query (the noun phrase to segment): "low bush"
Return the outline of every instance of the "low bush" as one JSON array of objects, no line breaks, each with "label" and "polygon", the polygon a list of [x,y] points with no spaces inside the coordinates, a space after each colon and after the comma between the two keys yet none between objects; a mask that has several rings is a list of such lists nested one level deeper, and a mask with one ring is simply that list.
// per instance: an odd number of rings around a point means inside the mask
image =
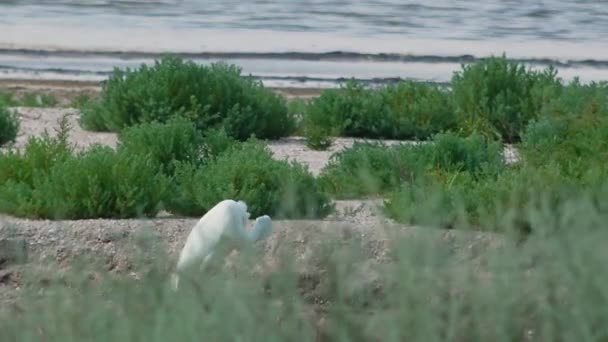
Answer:
[{"label": "low bush", "polygon": [[463,66],[461,71],[455,72],[452,78],[451,83],[454,108],[460,130],[467,134],[474,132],[479,132],[491,138],[497,138],[510,143],[519,141],[520,135],[530,121],[537,118],[545,102],[559,92],[561,85],[560,81],[556,77],[557,71],[553,68],[549,68],[543,71],[535,71],[528,69],[522,64],[508,60],[504,55],[500,57],[492,57],[479,62]]},{"label": "low bush", "polygon": [[46,131],[39,137],[30,137],[22,153],[12,149],[10,149],[0,155],[0,184],[4,184],[9,181],[22,182],[28,184],[33,184],[33,180],[37,173],[46,174],[56,164],[65,161],[72,153],[71,147],[68,143],[68,136],[69,126],[66,117],[61,122],[61,128],[55,137],[51,137]]},{"label": "low bush", "polygon": [[593,114],[608,113],[608,82],[593,82],[586,84],[581,83],[580,79],[576,78],[566,85],[558,88],[552,97],[545,99],[544,104],[540,113],[542,117],[561,117],[569,115],[574,115],[582,113]]},{"label": "low bush", "polygon": [[290,134],[294,128],[294,119],[288,112],[284,99],[263,87],[261,83],[242,76],[240,67],[220,63],[206,66],[174,57],[166,57],[155,62],[153,66],[142,65],[136,70],[125,70],[115,69],[103,87],[100,101],[92,102],[83,109],[80,122],[86,129],[118,131],[126,127],[141,123],[157,121],[163,123],[176,116],[187,117],[201,131],[222,126],[230,136],[240,140],[248,139],[252,134],[259,138],[276,138]]},{"label": "low bush", "polygon": [[239,142],[230,136],[228,134],[223,128],[207,130],[202,137],[202,150],[203,160],[209,161],[214,159],[229,149],[233,146],[239,143]]},{"label": "low bush", "polygon": [[313,125],[304,127],[304,134],[306,138],[306,146],[313,150],[321,151],[322,150],[327,150],[332,145],[334,140],[331,128],[329,128]]},{"label": "low bush", "polygon": [[430,161],[431,168],[449,172],[465,171],[469,173],[476,179],[489,175],[494,176],[500,173],[505,167],[505,162],[502,154],[503,148],[500,143],[491,141],[478,134],[473,134],[464,138],[451,133],[442,133],[434,136],[430,144],[424,146],[422,152]]},{"label": "low bush", "polygon": [[389,146],[379,143],[355,143],[353,147],[332,155],[329,162],[318,177],[319,184],[325,191],[339,198],[351,198],[380,195],[396,187],[401,183],[410,180],[417,172],[413,170],[420,167],[420,155],[414,152],[420,147],[403,147]]},{"label": "low bush", "polygon": [[55,96],[51,94],[47,94],[36,92],[27,92],[19,94],[10,93],[4,92],[0,92],[0,102],[4,102],[7,106],[16,107],[53,107],[57,106],[59,102]]},{"label": "low bush", "polygon": [[124,129],[119,135],[119,146],[118,148],[132,155],[147,155],[167,174],[173,174],[176,162],[188,162],[196,165],[200,165],[203,159],[202,148],[202,136],[191,121],[181,117],[177,117],[169,120],[165,123],[153,122],[140,124]]},{"label": "low bush", "polygon": [[58,101],[56,97],[51,94],[47,94],[32,92],[24,93],[18,105],[26,107],[40,107],[45,108],[50,107],[54,107],[58,105]]},{"label": "low bush", "polygon": [[[390,216],[402,222],[435,225],[439,221],[446,226],[474,224],[487,230],[500,225],[501,220],[516,221],[520,227],[530,227],[531,223],[523,210],[527,207],[542,208],[557,215],[571,198],[590,196],[596,204],[606,201],[608,168],[604,162],[608,156],[608,85],[595,83],[584,85],[576,81],[559,90],[560,95],[545,102],[539,118],[530,122],[522,135],[522,142],[518,145],[521,158],[518,166],[495,177],[474,178],[464,174],[455,169],[441,177],[431,173],[424,181],[404,185],[392,194],[386,204],[387,212]],[[426,214],[421,208],[435,208]]]},{"label": "low bush", "polygon": [[584,173],[597,166],[601,167],[608,156],[608,83],[594,83],[582,86],[577,80],[563,88],[562,94],[546,105],[540,118],[529,125],[524,133],[520,147],[522,157],[526,163],[535,166],[541,166],[551,162],[558,164],[565,175],[572,178],[579,178]]},{"label": "low bush", "polygon": [[20,121],[17,113],[13,112],[6,108],[4,104],[0,98],[0,146],[10,141],[14,141],[18,133],[20,125]]},{"label": "low bush", "polygon": [[403,82],[397,85],[391,85],[376,89],[369,89],[356,82],[350,81],[343,88],[324,91],[320,97],[313,99],[307,108],[306,115],[304,119],[304,132],[311,142],[311,146],[322,146],[326,136],[334,135],[356,137],[396,139],[417,139],[424,140],[434,134],[454,128],[456,122],[452,112],[448,93],[434,86],[413,82]]},{"label": "low bush", "polygon": [[235,145],[201,167],[196,167],[189,163],[181,163],[176,170],[176,189],[168,205],[171,211],[180,214],[200,216],[220,201],[227,198],[243,200],[247,203],[252,216],[267,214],[274,216],[294,218],[301,217],[324,217],[331,209],[328,197],[320,191],[314,178],[303,165],[273,159],[270,151],[259,142],[249,142]]},{"label": "low bush", "polygon": [[14,100],[14,96],[13,94],[8,92],[0,91],[0,103],[2,103],[6,106],[10,106],[11,107],[15,106],[16,101]]},{"label": "low bush", "polygon": [[295,97],[287,100],[287,105],[288,111],[290,115],[294,120],[295,126],[296,127],[294,132],[296,135],[300,135],[304,120],[310,100],[308,99]]},{"label": "low bush", "polygon": [[557,216],[565,205],[569,205],[572,198],[588,197],[600,204],[608,199],[608,185],[605,181],[608,169],[600,170],[591,170],[579,179],[570,178],[563,174],[558,165],[550,164],[539,168],[526,166],[503,173],[497,177],[475,180],[468,174],[461,172],[452,173],[444,177],[428,177],[417,182],[405,183],[397,190],[391,193],[385,203],[385,214],[401,223],[429,226],[454,227],[473,227],[477,229],[492,230],[507,226],[521,230],[517,233],[529,233],[532,225],[529,210],[533,208],[549,211]]},{"label": "low bush", "polygon": [[453,110],[448,92],[436,86],[418,82],[409,81],[407,82],[402,82],[394,86],[390,86],[383,88],[380,92],[382,102],[386,104],[388,111],[388,117],[389,125],[394,124],[392,136],[388,136],[388,138],[425,140],[430,138],[435,134],[451,130],[455,128],[457,123]]},{"label": "low bush", "polygon": [[83,152],[75,153],[67,142],[67,121],[63,120],[62,128],[55,138],[46,134],[39,138],[30,138],[23,152],[10,151],[0,154],[0,211],[20,217],[60,219],[107,218],[121,218],[141,216],[154,216],[159,210],[168,190],[168,180],[160,171],[157,163],[147,155],[134,154],[123,151],[117,152],[108,147],[94,146]]},{"label": "low bush", "polygon": [[432,140],[425,144],[405,144],[390,146],[377,143],[357,143],[351,148],[333,155],[319,177],[319,182],[324,190],[339,197],[344,198],[379,195],[384,194],[397,188],[404,182],[412,182],[428,173],[440,175],[455,172],[465,172],[475,179],[496,176],[505,168],[501,145],[495,142],[491,142],[479,135],[475,135],[465,138],[460,137],[452,133],[442,133],[434,136]]},{"label": "low bush", "polygon": [[44,179],[35,180],[32,201],[41,207],[41,212],[38,216],[59,219],[106,218],[154,217],[161,208],[167,192],[169,184],[164,175],[158,171],[157,164],[146,155],[134,155],[127,153],[114,151],[109,147],[95,146],[82,153],[73,156],[53,167]]},{"label": "low bush", "polygon": [[253,215],[269,214],[278,217],[325,217],[332,209],[329,199],[318,187],[315,179],[305,167],[300,164],[274,160],[271,153],[261,142],[253,141],[242,143],[236,141],[223,130],[208,130],[202,136],[186,118],[175,118],[165,123],[145,123],[123,130],[120,135],[120,142],[116,150],[109,147],[93,146],[77,154],[68,143],[67,137],[69,128],[65,117],[57,136],[53,138],[48,134],[30,139],[23,152],[10,150],[0,156],[0,211],[11,215],[38,218],[67,219],[154,216],[162,207],[179,214],[200,216],[224,198],[246,200]]},{"label": "low bush", "polygon": [[69,104],[69,107],[79,109],[81,110],[87,106],[92,100],[93,102],[93,97],[90,95],[85,93],[81,93],[79,94],[78,94],[72,98]]}]

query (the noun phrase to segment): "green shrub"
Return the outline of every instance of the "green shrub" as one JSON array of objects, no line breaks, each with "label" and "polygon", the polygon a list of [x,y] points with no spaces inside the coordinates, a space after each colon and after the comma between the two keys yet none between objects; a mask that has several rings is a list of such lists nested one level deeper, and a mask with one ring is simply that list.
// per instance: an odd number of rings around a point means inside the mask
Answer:
[{"label": "green shrub", "polygon": [[541,167],[533,167],[525,166],[504,172],[493,178],[475,179],[469,174],[462,172],[456,172],[438,177],[431,175],[416,182],[403,184],[399,189],[391,193],[385,203],[385,211],[388,216],[402,223],[449,227],[466,227],[472,225],[477,229],[494,230],[505,225],[524,230],[531,228],[528,215],[531,209],[547,210],[557,215],[572,198],[589,195],[595,197],[599,204],[608,199],[608,185],[605,181],[608,172],[608,168],[590,170],[579,179],[570,178],[562,172],[558,165],[551,163]]},{"label": "green shrub", "polygon": [[42,108],[50,107],[54,107],[58,105],[58,101],[54,95],[50,94],[43,94],[35,92],[29,92],[24,94],[23,95],[19,104],[20,105],[26,107],[44,107]]},{"label": "green shrub", "polygon": [[452,129],[456,123],[452,111],[448,94],[437,87],[421,83],[411,82],[403,82],[399,84],[386,86],[378,89],[369,89],[356,82],[352,81],[340,89],[333,89],[324,91],[319,98],[313,99],[308,107],[304,121],[304,130],[307,137],[312,141],[311,145],[318,145],[314,141],[320,141],[319,137],[330,135],[373,138],[404,139],[426,139],[433,134]]},{"label": "green shrub", "polygon": [[310,100],[301,98],[292,98],[287,101],[287,107],[290,114],[294,119],[296,129],[294,133],[299,136],[301,133],[303,122]]},{"label": "green shrub", "polygon": [[72,154],[71,146],[67,143],[67,121],[64,121],[64,131],[56,137],[52,137],[45,131],[41,137],[30,137],[23,152],[16,151],[12,149],[0,154],[0,212],[21,216],[39,217],[43,209],[33,201],[35,183],[44,179],[55,165],[65,162]]},{"label": "green shrub", "polygon": [[320,151],[323,150],[327,150],[333,143],[333,138],[331,133],[331,129],[319,126],[308,126],[304,129],[304,133],[306,137],[306,146],[311,149]]},{"label": "green shrub", "polygon": [[402,82],[394,86],[389,86],[381,89],[380,93],[383,103],[386,103],[388,115],[387,122],[388,128],[392,126],[393,134],[387,137],[397,139],[413,139],[426,140],[438,133],[454,129],[456,122],[448,92],[441,89],[439,87],[417,82]]},{"label": "green shrub", "polygon": [[178,117],[169,120],[165,123],[152,122],[132,126],[123,130],[119,135],[120,142],[118,148],[133,155],[147,155],[162,168],[163,171],[169,175],[173,173],[175,166],[175,162],[188,162],[197,165],[201,164],[202,160],[202,136],[196,129],[192,122],[184,118]]},{"label": "green shrub", "polygon": [[407,144],[388,146],[377,143],[355,143],[353,147],[333,155],[319,177],[319,182],[324,190],[341,198],[348,198],[375,195],[381,195],[397,188],[404,182],[411,182],[430,173],[434,174],[439,177],[446,174],[461,171],[471,175],[475,179],[495,176],[504,170],[505,165],[500,144],[488,141],[479,135],[475,135],[465,138],[459,137],[452,133],[436,134],[428,144]]},{"label": "green shrub", "polygon": [[90,95],[85,93],[81,93],[74,97],[70,102],[69,107],[73,108],[82,109],[89,105],[89,103],[94,100],[93,99]]},{"label": "green shrub", "polygon": [[418,179],[413,182],[403,183],[396,189],[388,194],[388,198],[384,203],[384,213],[390,218],[394,219],[398,222],[410,225],[420,225],[445,228],[450,228],[459,223],[463,215],[464,205],[463,201],[454,201],[452,189],[455,180],[459,178],[464,178],[458,184],[469,182],[473,183],[469,174],[462,172],[457,172],[449,175],[451,181],[447,184],[442,184],[435,180],[425,179]]},{"label": "green shrub", "polygon": [[8,106],[15,107],[21,106],[22,107],[53,107],[57,105],[58,101],[56,97],[51,94],[45,94],[37,92],[27,92],[16,96],[12,93],[8,93],[0,92],[0,102],[2,102]]},{"label": "green shrub", "polygon": [[14,100],[14,96],[12,93],[0,91],[0,103],[4,104],[6,106],[12,107],[16,106],[16,101]]},{"label": "green shrub", "polygon": [[[518,165],[507,172],[492,171],[492,167],[484,167],[480,177],[462,172],[459,167],[442,167],[449,172],[430,172],[418,182],[404,184],[390,195],[385,207],[388,215],[404,223],[417,223],[426,225],[461,226],[474,225],[488,229],[501,226],[501,221],[509,221],[520,229],[529,230],[532,225],[526,211],[530,208],[540,208],[557,215],[571,199],[591,195],[598,204],[605,201],[608,170],[604,162],[608,156],[608,88],[606,84],[593,83],[583,86],[576,80],[570,84],[559,89],[558,96],[545,100],[538,119],[531,121],[525,129],[519,149],[521,160]],[[451,156],[445,150],[438,152],[440,156]],[[486,164],[498,166],[498,170],[504,168],[495,162]],[[475,157],[475,152],[466,154]],[[480,165],[479,161],[474,161],[474,165]]]},{"label": "green shrub", "polygon": [[339,89],[330,89],[323,91],[321,95],[311,101],[307,109],[305,120],[305,126],[308,131],[313,126],[330,130],[337,135],[360,137],[377,137],[381,134],[387,134],[386,115],[384,106],[378,93],[354,81],[350,81],[344,86]]},{"label": "green shrub", "polygon": [[203,135],[195,128],[192,122],[184,118],[176,117],[164,123],[153,122],[136,125],[125,129],[119,134],[119,142],[118,149],[135,155],[147,155],[168,175],[173,175],[176,163],[185,162],[197,167],[215,158],[232,146],[239,142],[229,136],[223,128],[206,130]]},{"label": "green shrub", "polygon": [[331,209],[328,198],[318,188],[314,178],[305,167],[299,164],[275,160],[268,149],[258,142],[248,142],[233,146],[208,163],[198,168],[188,163],[181,163],[178,167],[176,173],[177,190],[168,204],[171,211],[180,214],[201,216],[221,200],[227,199],[244,200],[247,204],[253,217],[265,214],[282,217],[324,217]]},{"label": "green shrub", "polygon": [[[396,187],[401,183],[408,180],[416,174],[415,168],[420,168],[419,155],[415,151],[420,148],[407,146],[401,147],[389,146],[379,143],[361,143],[357,142],[350,148],[332,155],[329,162],[318,177],[319,184],[327,192],[339,198],[352,198],[356,197],[380,195]],[[399,153],[407,150],[411,153]]]},{"label": "green shrub", "polygon": [[161,174],[157,163],[147,155],[132,154],[127,151],[115,151],[108,147],[95,146],[83,152],[76,154],[67,142],[67,121],[63,121],[61,130],[55,138],[46,134],[39,138],[31,137],[23,152],[11,151],[0,154],[0,211],[20,217],[62,219],[74,219],[108,217],[123,218],[141,216],[154,216],[159,209],[168,189],[168,180]]},{"label": "green shrub", "polygon": [[478,132],[493,138],[498,138],[508,142],[517,142],[527,123],[538,116],[545,101],[559,91],[561,84],[557,78],[555,69],[549,68],[541,72],[531,70],[516,62],[509,61],[506,56],[489,58],[477,63],[463,66],[461,71],[454,73],[451,83],[456,115],[460,129],[467,133]]},{"label": "green shrub", "polygon": [[204,160],[208,160],[215,159],[225,151],[229,149],[239,142],[232,137],[222,128],[205,131],[202,140],[202,151]]},{"label": "green shrub", "polygon": [[108,147],[94,146],[84,152],[67,159],[65,162],[55,165],[43,179],[35,180],[33,202],[38,203],[43,208],[42,217],[48,217],[58,219],[107,218],[154,217],[161,208],[161,201],[165,198],[168,187],[168,180],[158,171],[157,164],[146,155],[138,155],[122,152],[117,152]]},{"label": "green shrub", "polygon": [[558,164],[561,168],[563,173],[573,178],[578,178],[589,169],[602,164],[608,157],[608,117],[591,119],[583,116],[578,118],[562,119],[550,119],[544,118],[531,124],[525,133],[521,147],[520,153],[525,163],[538,166],[551,162]]},{"label": "green shrub", "polygon": [[553,96],[545,100],[541,112],[541,117],[560,117],[582,113],[603,114],[608,113],[608,82],[592,82],[588,84],[581,84],[579,79],[575,78],[572,82],[562,87],[558,88]]},{"label": "green shrub", "polygon": [[306,138],[306,145],[313,150],[325,150],[330,147],[333,142],[332,136],[340,134],[340,129],[337,127],[338,123],[332,115],[336,115],[335,108],[328,108],[339,100],[338,93],[334,90],[327,90],[322,93],[320,98],[311,100],[306,107],[301,108],[304,114],[301,123],[301,131]]},{"label": "green shrub", "polygon": [[69,124],[65,116],[60,123],[60,128],[55,137],[51,137],[46,130],[40,137],[33,136],[29,138],[23,152],[19,152],[12,149],[0,154],[0,185],[10,181],[23,182],[31,185],[36,174],[46,174],[55,164],[63,162],[72,154],[72,149],[68,142],[68,138]]},{"label": "green shrub", "polygon": [[4,103],[0,99],[0,146],[10,141],[14,141],[16,137],[19,130],[20,124],[19,118],[17,113],[11,111],[4,107]]},{"label": "green shrub", "polygon": [[500,143],[489,141],[481,135],[477,134],[473,134],[465,138],[460,137],[452,133],[442,133],[434,136],[432,140],[432,145],[427,145],[423,147],[423,152],[430,160],[430,164],[433,168],[449,172],[464,171],[471,173],[476,178],[482,177],[488,175],[496,175],[502,171],[505,167],[505,162],[502,153],[503,148]]},{"label": "green shrub", "polygon": [[544,107],[542,117],[530,124],[523,135],[520,150],[525,163],[535,166],[541,166],[553,161],[561,166],[562,172],[570,177],[579,178],[581,174],[596,166],[601,166],[608,156],[608,83],[594,83],[587,85],[582,85],[576,80],[571,85],[565,86],[560,96],[554,99]]},{"label": "green shrub", "polygon": [[86,129],[118,131],[134,124],[156,121],[165,122],[175,116],[185,117],[193,121],[198,129],[202,131],[222,125],[228,134],[236,139],[243,140],[253,135],[259,138],[276,138],[290,134],[294,127],[293,118],[289,115],[283,98],[266,89],[258,82],[241,76],[241,69],[235,66],[220,63],[209,66],[200,65],[173,57],[166,57],[155,62],[153,66],[142,65],[137,69],[115,70],[104,85],[100,101],[94,101],[82,110],[81,123]]}]

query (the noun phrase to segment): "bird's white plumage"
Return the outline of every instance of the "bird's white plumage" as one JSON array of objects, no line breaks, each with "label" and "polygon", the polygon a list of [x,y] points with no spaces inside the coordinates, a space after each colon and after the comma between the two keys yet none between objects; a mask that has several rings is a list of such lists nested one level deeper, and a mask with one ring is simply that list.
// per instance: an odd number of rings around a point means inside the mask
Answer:
[{"label": "bird's white plumage", "polygon": [[177,290],[179,279],[178,273],[199,264],[201,267],[205,265],[213,255],[215,248],[222,238],[228,238],[253,242],[268,237],[272,231],[272,221],[268,215],[258,217],[252,229],[248,231],[246,227],[250,214],[247,210],[247,206],[243,201],[223,200],[211,209],[199,220],[190,233],[180,254],[176,271],[172,276],[173,287]]}]

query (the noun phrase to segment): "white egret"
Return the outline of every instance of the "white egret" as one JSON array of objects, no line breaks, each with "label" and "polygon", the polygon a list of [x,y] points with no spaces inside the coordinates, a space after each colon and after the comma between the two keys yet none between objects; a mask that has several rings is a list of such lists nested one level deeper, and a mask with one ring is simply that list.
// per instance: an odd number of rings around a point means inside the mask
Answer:
[{"label": "white egret", "polygon": [[222,238],[226,238],[249,242],[253,242],[267,238],[272,231],[272,221],[268,215],[261,216],[257,218],[252,229],[247,230],[246,227],[250,214],[247,210],[247,204],[241,201],[227,200],[223,200],[207,212],[198,222],[194,227],[189,235],[181,252],[177,265],[176,270],[172,275],[172,284],[174,289],[177,290],[179,281],[179,273],[190,269],[198,263],[202,269],[212,257],[216,247]]}]

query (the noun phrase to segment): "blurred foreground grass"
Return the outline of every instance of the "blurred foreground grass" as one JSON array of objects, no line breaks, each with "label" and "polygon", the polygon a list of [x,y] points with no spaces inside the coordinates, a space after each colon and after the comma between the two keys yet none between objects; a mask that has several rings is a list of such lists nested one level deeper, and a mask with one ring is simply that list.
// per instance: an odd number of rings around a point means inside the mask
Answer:
[{"label": "blurred foreground grass", "polygon": [[[446,234],[434,229],[412,230],[410,234],[388,229],[385,247],[373,248],[358,234],[332,234],[330,230],[311,237],[308,253],[301,253],[292,241],[278,240],[272,253],[257,247],[246,249],[224,265],[217,262],[201,273],[193,276],[177,294],[168,287],[168,275],[173,263],[151,236],[134,244],[136,259],[131,275],[107,273],[92,256],[62,272],[33,272],[24,274],[20,300],[12,307],[4,307],[0,319],[0,341],[184,341],[201,340],[268,341],[316,340],[329,341],[526,341],[602,341],[608,338],[606,305],[608,301],[604,268],[608,252],[604,247],[608,232],[605,228],[607,211],[584,197],[572,198],[560,212],[540,207],[529,207],[527,212],[535,232],[522,242],[510,234],[489,237],[497,242],[490,246],[476,244],[477,235],[463,231]],[[502,227],[502,231],[512,231],[511,227]]]}]

